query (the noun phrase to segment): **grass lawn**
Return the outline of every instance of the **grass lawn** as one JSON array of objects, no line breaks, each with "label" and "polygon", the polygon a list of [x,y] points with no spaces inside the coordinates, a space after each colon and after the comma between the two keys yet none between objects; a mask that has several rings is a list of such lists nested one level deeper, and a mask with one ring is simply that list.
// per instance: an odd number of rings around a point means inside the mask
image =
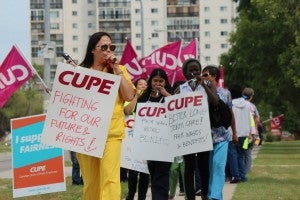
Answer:
[{"label": "grass lawn", "polygon": [[[237,184],[232,200],[296,200],[300,199],[300,140],[297,141],[286,141],[267,143],[263,144],[256,158],[253,162],[252,172],[248,176],[248,182]],[[18,198],[21,200],[82,200],[82,186],[75,186],[71,185],[71,177],[67,177],[67,188],[66,192],[61,192]],[[12,199],[12,179],[0,179],[0,200]],[[125,198],[127,191],[127,183],[122,183],[122,198]]]},{"label": "grass lawn", "polygon": [[296,200],[300,199],[300,140],[295,141],[286,141],[267,143],[263,144],[258,154],[256,159],[254,159],[251,173],[248,176],[248,182],[238,184],[234,193],[233,200],[254,200],[252,199],[261,200]]},{"label": "grass lawn", "polygon": [[[66,177],[66,182],[67,188],[65,192],[60,192],[45,194],[32,196],[17,198],[19,200],[82,200],[82,190],[83,186],[79,185],[80,186],[75,185],[77,186],[72,185],[71,177]],[[10,179],[1,179],[0,177],[0,199],[3,200],[7,200],[12,199],[12,180]],[[127,191],[127,183],[123,183],[121,184],[122,190],[122,196],[121,194],[122,199],[126,197]]]},{"label": "grass lawn", "polygon": [[0,144],[0,153],[9,152],[11,151],[11,146],[9,145],[5,145],[7,144],[3,141],[1,141]]}]

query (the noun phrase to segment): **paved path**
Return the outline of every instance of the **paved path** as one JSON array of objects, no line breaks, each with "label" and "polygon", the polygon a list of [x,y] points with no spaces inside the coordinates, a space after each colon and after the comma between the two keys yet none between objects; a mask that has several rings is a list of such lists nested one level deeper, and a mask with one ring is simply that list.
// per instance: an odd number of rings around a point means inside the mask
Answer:
[{"label": "paved path", "polygon": [[[236,187],[236,184],[231,184],[227,182],[226,181],[223,191],[223,200],[231,200]],[[175,196],[174,200],[184,200],[184,196],[178,196],[179,190],[179,188],[177,188],[176,196]],[[146,200],[152,200],[151,197],[151,191],[149,190],[151,190],[149,187],[147,195]],[[196,200],[201,200],[201,197],[200,196],[196,196]],[[137,199],[137,196],[134,198]]]},{"label": "paved path", "polygon": [[[225,184],[223,190],[223,200],[231,200],[233,196],[235,189],[237,185],[238,184],[230,184],[229,182],[225,182]],[[253,149],[252,154],[252,159],[255,159],[259,150],[260,147],[257,147],[257,146]],[[178,196],[179,190],[179,186],[177,189],[176,195],[174,199],[175,200],[184,200],[184,196]],[[146,200],[151,200],[151,190],[149,187],[147,195]],[[201,200],[201,197],[197,195],[196,200]],[[135,199],[137,199],[137,195],[136,193]]]},{"label": "paved path", "polygon": [[[4,154],[0,154],[0,164],[2,165],[4,161],[9,163],[9,162],[11,163],[7,165],[6,169],[4,169],[2,168],[0,172],[0,179],[3,178],[12,178],[11,161],[12,160],[9,161],[7,160],[10,155],[10,153],[6,153]],[[236,186],[236,184],[231,184],[227,182],[226,181],[223,191],[223,200],[231,200],[235,190]],[[71,176],[72,167],[65,167],[65,176]],[[255,159],[257,154],[259,150],[259,147],[255,147],[253,150],[252,154],[252,158]],[[151,191],[149,187],[146,200],[151,200]],[[69,160],[70,159],[68,151],[65,151],[65,160]],[[184,200],[184,196],[177,196],[173,199],[178,200]],[[197,195],[196,199],[199,200],[202,198],[198,196]],[[178,195],[179,188],[177,189],[177,193]]]}]

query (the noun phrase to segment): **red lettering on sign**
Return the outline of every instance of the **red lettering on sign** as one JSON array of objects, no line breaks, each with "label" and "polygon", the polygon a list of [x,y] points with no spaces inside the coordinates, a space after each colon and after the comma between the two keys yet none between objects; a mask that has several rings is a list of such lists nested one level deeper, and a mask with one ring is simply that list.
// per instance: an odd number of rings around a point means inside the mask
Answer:
[{"label": "red lettering on sign", "polygon": [[111,80],[104,79],[102,80],[101,78],[87,75],[81,75],[80,73],[76,73],[72,71],[65,71],[60,74],[58,79],[61,84],[66,85],[70,85],[70,83],[73,87],[80,88],[85,88],[86,90],[90,90],[94,88],[94,87],[99,88],[96,90],[100,93],[106,94],[110,94],[110,90],[114,84],[115,82]]},{"label": "red lettering on sign", "polygon": [[171,100],[167,106],[168,110],[171,111],[188,107],[190,105],[194,106],[198,106],[202,105],[202,100],[203,96],[202,95],[200,96],[188,97],[184,97],[179,99]]},{"label": "red lettering on sign", "polygon": [[144,117],[144,116],[151,117],[159,117],[160,115],[165,113],[165,108],[153,107],[144,107],[140,109],[138,113],[138,115]]}]

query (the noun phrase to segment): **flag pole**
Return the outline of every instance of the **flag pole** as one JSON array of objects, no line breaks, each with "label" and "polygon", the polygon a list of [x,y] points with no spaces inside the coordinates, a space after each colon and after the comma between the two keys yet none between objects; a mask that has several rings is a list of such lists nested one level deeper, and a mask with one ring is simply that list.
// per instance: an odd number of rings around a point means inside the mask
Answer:
[{"label": "flag pole", "polygon": [[28,64],[34,72],[34,73],[38,78],[41,82],[46,92],[50,95],[50,90],[45,83],[36,70],[31,64],[23,53],[21,49],[18,48],[17,44],[14,45],[20,54],[23,58]]},{"label": "flag pole", "polygon": [[[261,123],[265,123],[270,121],[274,118],[276,117],[272,117],[272,118],[266,120]],[[279,114],[281,115],[275,116],[277,117],[284,116],[284,114]]]},{"label": "flag pole", "polygon": [[[177,67],[178,65],[178,59],[181,59],[180,56],[182,48],[183,39],[180,38],[180,43],[181,41],[180,45],[180,49],[179,53],[177,57]],[[177,68],[176,66],[175,70],[174,74],[173,74],[171,86],[173,87],[173,85],[174,85],[177,72],[176,68]]]}]

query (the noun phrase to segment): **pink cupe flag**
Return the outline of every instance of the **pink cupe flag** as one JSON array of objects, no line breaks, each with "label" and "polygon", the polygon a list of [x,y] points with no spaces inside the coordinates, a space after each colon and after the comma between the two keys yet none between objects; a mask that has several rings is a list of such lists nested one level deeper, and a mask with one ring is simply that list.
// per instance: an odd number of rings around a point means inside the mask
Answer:
[{"label": "pink cupe flag", "polygon": [[176,74],[174,79],[175,83],[177,81],[184,81],[186,80],[182,72],[182,65],[186,59],[187,60],[189,58],[197,58],[198,53],[197,48],[198,50],[198,42],[196,38],[195,38],[186,46],[182,49],[178,60],[178,65],[176,69]]},{"label": "pink cupe flag", "polygon": [[166,45],[154,51],[149,55],[139,60],[139,64],[143,69],[144,73],[143,77],[148,79],[148,77],[154,68],[161,68],[165,71],[168,76],[169,83],[171,84],[175,73],[178,61],[178,56],[180,55],[181,49],[181,40],[175,42],[173,42]]},{"label": "pink cupe flag", "polygon": [[218,86],[224,88],[224,69],[222,65],[219,66],[220,77],[218,82]]},{"label": "pink cupe flag", "polygon": [[279,115],[275,117],[273,117],[270,121],[270,128],[273,129],[280,129],[282,125],[283,120],[283,116],[285,115],[282,114],[280,115]]},{"label": "pink cupe flag", "polygon": [[18,48],[14,45],[7,56],[6,57],[0,67],[0,108],[2,108],[6,102],[15,91],[19,88],[28,80],[33,76],[35,71],[27,61]]},{"label": "pink cupe flag", "polygon": [[131,44],[129,40],[127,40],[126,43],[124,51],[122,55],[122,57],[119,63],[125,66],[127,70],[131,77],[132,82],[134,82],[139,78],[143,76],[143,70],[139,63],[138,64],[137,55]]}]

